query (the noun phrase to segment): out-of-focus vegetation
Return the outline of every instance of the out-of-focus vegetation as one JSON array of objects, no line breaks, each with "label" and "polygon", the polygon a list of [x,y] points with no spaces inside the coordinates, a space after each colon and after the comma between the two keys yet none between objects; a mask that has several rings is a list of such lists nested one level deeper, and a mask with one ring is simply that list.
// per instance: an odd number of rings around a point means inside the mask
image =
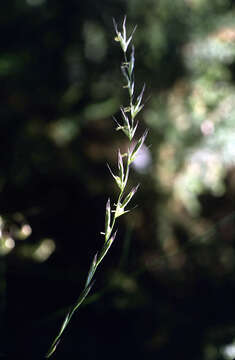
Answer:
[{"label": "out-of-focus vegetation", "polygon": [[121,55],[114,41],[113,17],[121,21],[126,13],[131,30],[136,23],[139,29],[135,35],[137,92],[145,82],[147,86],[145,110],[140,117],[140,135],[145,127],[149,128],[148,147],[144,148],[133,168],[133,183],[142,182],[136,201],[139,205],[121,224],[117,241],[97,276],[94,292],[72,322],[58,353],[57,358],[107,358],[118,359],[125,354],[137,359],[187,359],[220,360],[233,359],[235,332],[235,184],[235,106],[235,2],[231,0],[137,0],[95,1],[14,0],[4,2],[1,7],[0,22],[2,35],[0,57],[1,96],[0,239],[0,303],[1,329],[0,354],[7,357],[15,355],[31,359],[42,358],[67,310],[79,294],[92,257],[102,242],[99,232],[103,230],[106,198],[116,191],[104,163],[116,163],[115,149],[126,145],[113,130],[112,116],[118,114],[120,104],[126,104],[119,66]]}]

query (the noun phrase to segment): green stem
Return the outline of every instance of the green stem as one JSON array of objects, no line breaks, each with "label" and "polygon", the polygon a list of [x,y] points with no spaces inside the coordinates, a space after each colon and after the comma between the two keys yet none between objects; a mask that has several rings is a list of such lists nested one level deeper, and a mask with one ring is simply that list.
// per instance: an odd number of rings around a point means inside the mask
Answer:
[{"label": "green stem", "polygon": [[[92,280],[96,272],[99,265],[102,261],[106,255],[110,248],[116,236],[116,232],[113,233],[116,222],[117,217],[121,216],[125,212],[124,209],[125,205],[124,203],[122,209],[122,197],[126,188],[128,180],[130,167],[130,154],[128,154],[126,162],[126,169],[124,179],[122,177],[122,183],[119,195],[118,196],[117,202],[115,205],[116,209],[111,212],[110,207],[110,201],[106,207],[106,213],[108,210],[108,215],[105,226],[105,241],[102,248],[100,252],[95,255],[90,267],[84,289],[81,293],[76,302],[71,308],[66,316],[58,333],[54,339],[46,356],[47,359],[55,352],[58,345],[61,339],[62,335],[70,321],[72,317],[75,312],[85,299],[89,293],[93,284]],[[131,129],[128,122],[128,127],[129,135],[126,134],[129,139],[132,139],[134,131],[134,118],[132,114],[131,110],[133,106],[133,100],[132,87],[134,83],[132,80],[133,78],[132,74],[128,73],[128,79],[129,105],[130,111]],[[126,51],[123,50],[125,63],[122,65],[127,67],[129,63],[127,59]],[[115,21],[114,20],[114,24],[117,35],[119,35]],[[127,204],[129,201],[127,198],[123,201]],[[131,195],[130,200],[134,193],[130,193],[127,197]],[[125,20],[124,18],[123,26],[125,26]],[[123,212],[117,212],[123,209]],[[111,224],[109,228],[110,219],[111,220]],[[125,35],[123,38],[126,39]],[[111,215],[113,211],[113,216]]]}]

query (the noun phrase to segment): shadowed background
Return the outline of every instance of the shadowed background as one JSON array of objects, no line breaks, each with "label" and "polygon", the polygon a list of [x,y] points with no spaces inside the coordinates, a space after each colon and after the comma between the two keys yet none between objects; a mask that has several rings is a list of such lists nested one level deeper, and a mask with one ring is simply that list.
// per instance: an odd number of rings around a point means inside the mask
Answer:
[{"label": "shadowed background", "polygon": [[2,3],[0,17],[1,40],[0,62],[1,96],[0,119],[0,255],[0,358],[43,359],[69,307],[76,300],[83,286],[92,256],[102,247],[105,204],[109,196],[115,201],[116,188],[106,166],[107,161],[114,169],[117,163],[117,149],[125,147],[125,138],[116,130],[112,115],[120,119],[119,106],[129,103],[120,70],[122,55],[118,44],[114,41],[113,16],[120,25],[126,13],[128,31],[138,24],[134,39],[136,54],[135,80],[137,93],[146,82],[145,107],[139,115],[139,136],[148,128],[149,134],[144,148],[133,167],[130,181],[133,186],[140,182],[141,186],[132,202],[137,208],[120,219],[117,238],[96,276],[96,282],[91,295],[72,320],[54,358],[115,359],[131,357],[136,359],[229,360],[235,357],[235,207],[235,21],[235,2],[231,0],[135,0],[95,1],[13,0]]}]

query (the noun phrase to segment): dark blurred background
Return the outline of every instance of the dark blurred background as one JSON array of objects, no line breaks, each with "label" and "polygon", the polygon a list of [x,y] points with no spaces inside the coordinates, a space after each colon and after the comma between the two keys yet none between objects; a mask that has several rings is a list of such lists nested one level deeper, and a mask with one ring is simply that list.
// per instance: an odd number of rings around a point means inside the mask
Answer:
[{"label": "dark blurred background", "polygon": [[83,287],[91,259],[102,246],[105,204],[109,195],[114,202],[117,190],[107,169],[106,161],[115,169],[117,149],[125,145],[123,136],[116,131],[112,116],[119,118],[119,106],[129,103],[120,72],[122,56],[119,46],[114,40],[113,16],[120,25],[126,13],[128,32],[138,25],[134,38],[136,53],[136,68],[135,75],[137,91],[146,83],[145,108],[139,116],[139,137],[147,126],[149,134],[144,148],[132,169],[131,180],[133,186],[140,182],[141,186],[132,204],[139,206],[120,220],[117,238],[96,276],[96,282],[90,296],[71,321],[54,359],[132,359],[230,360],[235,358],[235,93],[235,2],[231,0],[86,0],[14,0],[2,2],[0,16],[1,43],[0,62],[0,231],[0,358],[37,359],[43,358],[69,307],[75,301]]}]

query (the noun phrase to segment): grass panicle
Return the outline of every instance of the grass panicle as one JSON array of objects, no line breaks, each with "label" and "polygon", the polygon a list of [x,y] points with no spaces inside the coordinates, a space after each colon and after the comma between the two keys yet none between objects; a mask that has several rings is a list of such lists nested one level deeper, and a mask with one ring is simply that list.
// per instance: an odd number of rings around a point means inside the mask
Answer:
[{"label": "grass panicle", "polygon": [[[133,140],[138,124],[136,117],[143,107],[142,100],[145,88],[145,84],[139,95],[135,96],[134,68],[135,64],[135,50],[133,44],[128,52],[128,48],[132,41],[133,35],[137,27],[135,27],[128,39],[127,37],[126,26],[126,17],[125,15],[122,26],[122,31],[118,31],[118,25],[113,18],[114,27],[116,34],[115,41],[119,42],[123,52],[124,60],[121,65],[121,71],[124,77],[125,83],[124,88],[128,89],[129,101],[127,107],[121,106],[120,110],[122,121],[122,125],[114,118],[117,125],[116,130],[122,130],[129,141],[128,153],[123,154],[118,149],[117,174],[115,175],[108,164],[109,170],[119,189],[119,194],[115,203],[111,204],[110,198],[106,203],[104,232],[100,233],[104,235],[104,243],[102,249],[96,253],[92,261],[83,290],[75,303],[67,314],[58,333],[51,345],[46,357],[47,359],[55,352],[63,334],[74,313],[86,298],[90,291],[94,283],[93,278],[98,267],[106,255],[116,237],[117,232],[116,225],[117,218],[130,211],[126,208],[138,189],[139,184],[126,193],[126,189],[130,170],[130,166],[135,159],[147,136],[147,129],[144,133],[135,143]],[[129,51],[130,53],[128,58]]]}]

